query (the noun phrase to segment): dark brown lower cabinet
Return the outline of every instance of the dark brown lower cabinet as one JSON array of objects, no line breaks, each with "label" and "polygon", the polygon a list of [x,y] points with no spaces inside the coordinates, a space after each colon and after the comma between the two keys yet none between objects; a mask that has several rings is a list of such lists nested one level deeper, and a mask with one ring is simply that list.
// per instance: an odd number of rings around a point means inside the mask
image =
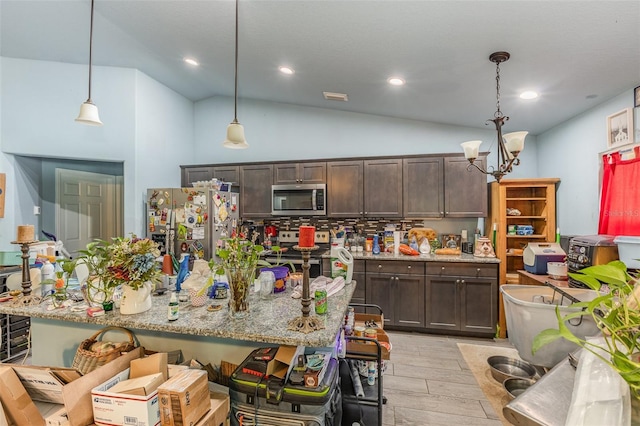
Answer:
[{"label": "dark brown lower cabinet", "polygon": [[476,334],[493,335],[496,331],[498,304],[497,264],[484,265],[472,264],[457,265],[452,263],[428,263],[426,278],[426,328],[435,330],[460,331],[466,334]]},{"label": "dark brown lower cabinet", "polygon": [[424,305],[425,289],[424,264],[420,262],[382,261],[366,261],[366,303],[379,305],[383,309],[385,327],[389,326],[395,328],[425,328],[425,316]]}]

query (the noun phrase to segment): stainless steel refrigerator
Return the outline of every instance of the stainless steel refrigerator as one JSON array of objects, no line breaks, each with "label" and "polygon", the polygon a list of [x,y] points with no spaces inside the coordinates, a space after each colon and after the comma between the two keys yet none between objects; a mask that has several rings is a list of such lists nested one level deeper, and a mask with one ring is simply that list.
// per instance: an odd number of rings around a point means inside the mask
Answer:
[{"label": "stainless steel refrigerator", "polygon": [[180,259],[182,253],[188,253],[193,258],[209,260],[215,253],[216,248],[222,239],[231,236],[233,232],[239,225],[239,195],[235,193],[206,188],[152,188],[147,190],[146,213],[146,228],[147,236],[160,244],[162,254],[169,253]]}]

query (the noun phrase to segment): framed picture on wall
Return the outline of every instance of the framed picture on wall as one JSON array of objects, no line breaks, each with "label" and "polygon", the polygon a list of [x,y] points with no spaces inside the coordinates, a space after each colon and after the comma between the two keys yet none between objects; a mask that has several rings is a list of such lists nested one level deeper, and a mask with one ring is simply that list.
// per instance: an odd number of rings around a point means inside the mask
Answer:
[{"label": "framed picture on wall", "polygon": [[640,86],[639,86],[634,89],[634,107],[640,107]]},{"label": "framed picture on wall", "polygon": [[633,123],[633,112],[631,108],[627,108],[607,117],[607,130],[608,148],[613,148],[632,143],[634,138]]}]

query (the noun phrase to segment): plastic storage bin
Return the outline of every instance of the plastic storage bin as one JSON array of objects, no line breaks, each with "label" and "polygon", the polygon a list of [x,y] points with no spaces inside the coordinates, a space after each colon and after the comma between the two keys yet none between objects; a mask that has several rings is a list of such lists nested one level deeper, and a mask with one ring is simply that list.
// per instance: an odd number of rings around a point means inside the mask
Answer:
[{"label": "plastic storage bin", "polygon": [[[561,305],[560,312],[563,316],[578,309],[568,307],[572,302],[550,287],[544,286],[520,285],[502,285],[500,288],[503,296],[509,341],[516,347],[521,358],[535,365],[551,368],[564,359],[568,353],[574,351],[579,346],[564,339],[560,339],[550,344],[544,346],[533,356],[532,351],[533,339],[543,330],[552,328],[557,329],[558,325],[555,309],[557,305]],[[566,323],[570,331],[575,335],[581,338],[596,335],[599,331],[594,321],[589,317],[585,316]],[[599,294],[593,290],[573,288],[562,288],[562,290],[580,301],[587,301],[592,300]]]},{"label": "plastic storage bin", "polygon": [[619,236],[614,239],[614,243],[617,244],[618,248],[619,259],[630,269],[640,269],[640,237],[634,236]]}]

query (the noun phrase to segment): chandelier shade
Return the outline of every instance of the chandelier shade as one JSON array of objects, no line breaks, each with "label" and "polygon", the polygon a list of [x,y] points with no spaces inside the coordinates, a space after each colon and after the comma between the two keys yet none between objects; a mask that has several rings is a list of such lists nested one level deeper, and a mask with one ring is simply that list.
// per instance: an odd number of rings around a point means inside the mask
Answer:
[{"label": "chandelier shade", "polygon": [[94,8],[94,0],[91,0],[90,30],[89,45],[89,67],[88,90],[88,98],[81,106],[79,115],[74,121],[84,124],[96,126],[102,126],[103,124],[99,118],[98,110],[97,106],[93,103],[91,98],[92,76],[92,46],[93,30]]}]

